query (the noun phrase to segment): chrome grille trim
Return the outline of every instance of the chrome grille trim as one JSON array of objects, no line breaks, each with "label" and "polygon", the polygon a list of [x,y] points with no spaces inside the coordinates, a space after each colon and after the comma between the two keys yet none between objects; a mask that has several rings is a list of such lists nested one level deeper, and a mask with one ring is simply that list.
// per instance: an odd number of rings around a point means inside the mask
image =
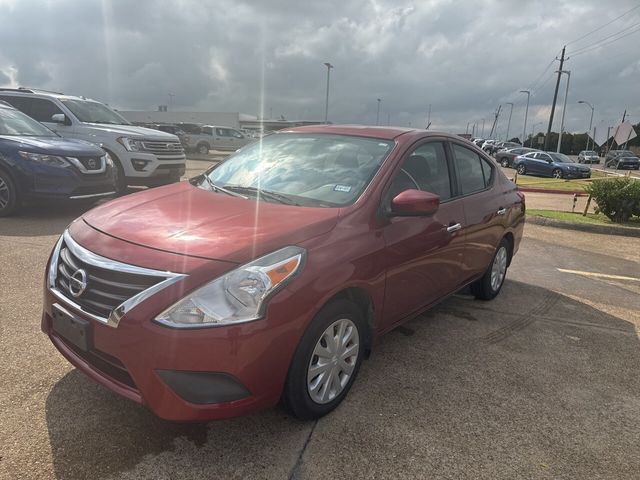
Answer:
[{"label": "chrome grille trim", "polygon": [[[49,269],[47,285],[49,290],[56,298],[81,311],[89,318],[114,328],[118,326],[120,319],[133,308],[157,292],[186,277],[186,275],[167,271],[154,270],[125,263],[103,257],[92,252],[79,245],[71,236],[66,229],[54,248]],[[64,293],[56,284],[59,274],[61,275],[60,282],[63,286],[68,285],[65,281],[69,276],[67,265],[73,265],[77,268],[72,259],[73,256],[89,266],[111,271],[144,276],[159,277],[164,279],[148,287],[129,283],[120,283],[105,279],[100,279],[93,275],[88,276],[90,280],[110,286],[138,291],[142,286],[143,290],[128,298],[103,291],[99,288],[90,290],[94,294],[102,298],[119,301],[124,298],[115,308],[99,301],[83,298],[81,302],[106,310],[111,310],[108,317],[94,314]],[[71,256],[63,249],[63,245],[70,251]]]},{"label": "chrome grille trim", "polygon": [[170,141],[148,140],[142,140],[143,147],[144,151],[156,154],[165,155],[172,155],[183,154],[184,152],[182,145],[179,141]]}]

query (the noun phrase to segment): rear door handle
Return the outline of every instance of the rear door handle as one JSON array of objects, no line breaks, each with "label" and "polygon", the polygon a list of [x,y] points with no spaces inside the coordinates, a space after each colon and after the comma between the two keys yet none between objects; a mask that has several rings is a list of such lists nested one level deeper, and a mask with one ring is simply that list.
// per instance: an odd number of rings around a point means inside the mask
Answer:
[{"label": "rear door handle", "polygon": [[456,223],[456,224],[451,225],[448,227],[447,228],[447,232],[449,233],[453,233],[461,229],[462,227],[460,223]]},{"label": "rear door handle", "polygon": [[498,215],[505,215],[506,213],[506,209],[504,208],[500,208],[497,212]]}]

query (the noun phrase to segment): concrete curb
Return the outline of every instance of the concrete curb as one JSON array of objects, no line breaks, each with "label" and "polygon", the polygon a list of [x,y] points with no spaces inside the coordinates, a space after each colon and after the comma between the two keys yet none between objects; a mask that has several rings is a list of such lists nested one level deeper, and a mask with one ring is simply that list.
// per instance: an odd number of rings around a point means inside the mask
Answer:
[{"label": "concrete curb", "polygon": [[533,224],[544,226],[574,230],[592,233],[633,237],[640,237],[640,228],[633,228],[610,225],[600,225],[584,223],[574,223],[533,215],[526,215],[526,222]]},{"label": "concrete curb", "polygon": [[523,187],[525,188],[518,187],[518,190],[524,192],[539,193],[558,194],[562,194],[573,195],[575,194],[579,196],[588,196],[588,194],[583,191],[577,191],[559,190],[549,189],[535,188],[531,188]]}]

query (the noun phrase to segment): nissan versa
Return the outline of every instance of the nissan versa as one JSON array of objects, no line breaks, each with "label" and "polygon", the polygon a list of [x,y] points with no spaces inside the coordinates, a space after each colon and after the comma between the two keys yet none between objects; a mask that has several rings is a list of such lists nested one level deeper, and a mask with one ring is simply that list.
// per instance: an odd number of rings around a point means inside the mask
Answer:
[{"label": "nissan versa", "polygon": [[290,129],[245,147],[204,174],[189,181],[126,196],[101,205],[74,221],[59,239],[48,262],[42,329],[65,357],[94,380],[149,409],[162,418],[181,421],[206,421],[244,414],[282,402],[297,418],[310,419],[329,413],[345,398],[374,339],[469,284],[478,299],[491,300],[501,289],[510,261],[520,245],[524,223],[524,197],[486,154],[459,137],[419,130],[349,126],[315,126]]}]

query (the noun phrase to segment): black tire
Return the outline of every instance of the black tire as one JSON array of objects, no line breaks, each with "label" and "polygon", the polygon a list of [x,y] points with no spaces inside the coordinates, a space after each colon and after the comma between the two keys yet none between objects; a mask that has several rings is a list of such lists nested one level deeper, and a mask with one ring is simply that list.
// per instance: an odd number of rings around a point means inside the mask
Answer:
[{"label": "black tire", "polygon": [[523,175],[527,173],[526,166],[523,164],[519,164],[517,167],[517,173],[521,175]]},{"label": "black tire", "polygon": [[509,166],[509,162],[507,158],[502,158],[500,162],[501,166],[504,168],[508,168]]},{"label": "black tire", "polygon": [[114,176],[114,187],[117,196],[123,195],[127,193],[127,180],[120,159],[114,154],[111,151],[105,150],[109,155],[113,162],[115,167]]},{"label": "black tire", "polygon": [[9,174],[0,169],[0,217],[3,217],[11,215],[19,209],[21,205],[21,201],[20,194],[15,184]]},{"label": "black tire", "polygon": [[199,143],[196,148],[197,153],[204,155],[208,154],[210,147],[208,144],[203,142],[204,143]]},{"label": "black tire", "polygon": [[[363,358],[365,347],[364,343],[366,324],[358,307],[352,302],[345,300],[336,300],[326,305],[315,317],[307,329],[299,343],[290,366],[282,397],[284,407],[295,417],[304,420],[316,419],[327,414],[336,408],[347,395],[356,377]],[[316,345],[321,339],[323,334],[332,324],[341,319],[349,319],[356,327],[358,338],[358,349],[357,358],[350,377],[340,393],[331,401],[323,404],[317,403],[310,396],[307,385],[307,373]]]},{"label": "black tire", "polygon": [[561,169],[554,169],[552,172],[552,177],[557,179],[561,179],[565,176],[564,175]]},{"label": "black tire", "polygon": [[[498,246],[490,264],[482,277],[472,284],[472,291],[476,299],[484,300],[486,301],[491,300],[499,294],[504,283],[511,255],[511,247],[509,242],[503,238]],[[492,271],[495,261],[503,248],[506,256],[506,264],[503,276],[496,288],[492,285]]]}]

